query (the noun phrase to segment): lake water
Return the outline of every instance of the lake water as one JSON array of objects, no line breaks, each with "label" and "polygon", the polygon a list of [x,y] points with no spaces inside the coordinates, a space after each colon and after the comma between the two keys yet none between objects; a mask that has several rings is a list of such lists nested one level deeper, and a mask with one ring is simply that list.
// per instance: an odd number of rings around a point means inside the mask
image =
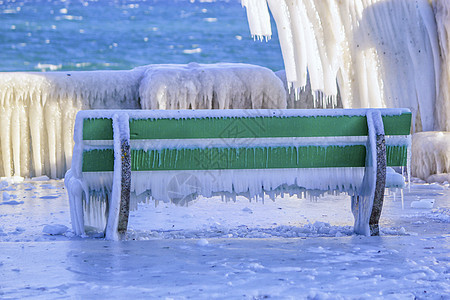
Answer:
[{"label": "lake water", "polygon": [[267,67],[275,71],[284,68],[279,44],[275,28],[273,28],[274,37],[268,43],[255,41],[250,35],[245,10],[238,0],[221,1],[205,0],[95,1],[46,0],[36,1],[20,1],[0,0],[0,71],[38,71],[128,69],[138,66],[150,64],[199,62],[204,63],[228,62],[256,64]]}]

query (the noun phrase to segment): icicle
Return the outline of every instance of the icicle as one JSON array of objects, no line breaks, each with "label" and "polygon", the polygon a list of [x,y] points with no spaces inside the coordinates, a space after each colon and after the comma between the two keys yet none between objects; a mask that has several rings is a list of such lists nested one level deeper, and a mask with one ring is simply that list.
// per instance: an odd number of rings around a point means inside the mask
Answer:
[{"label": "icicle", "polygon": [[[312,90],[324,92],[314,95],[315,107],[335,106],[337,104],[329,96],[337,97],[337,80],[344,108],[377,107],[409,107],[414,114],[413,121],[419,114],[423,130],[435,130],[435,123],[439,123],[438,129],[450,130],[449,72],[446,66],[450,56],[447,55],[450,44],[448,37],[450,25],[448,18],[450,7],[449,1],[407,0],[390,1],[378,0],[367,1],[363,0],[321,1],[301,0],[297,1],[277,0],[267,0],[277,27],[288,83],[288,90],[306,85],[306,72],[308,68]],[[252,11],[255,4],[251,1],[244,1],[248,11]],[[435,9],[436,20],[432,12],[431,1]],[[252,22],[256,23],[256,14],[252,16]],[[441,52],[439,51],[438,34],[440,39]]]}]

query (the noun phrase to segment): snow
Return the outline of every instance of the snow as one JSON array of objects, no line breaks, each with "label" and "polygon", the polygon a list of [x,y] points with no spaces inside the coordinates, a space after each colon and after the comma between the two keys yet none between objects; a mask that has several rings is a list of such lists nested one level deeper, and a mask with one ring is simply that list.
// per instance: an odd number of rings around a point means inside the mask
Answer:
[{"label": "snow", "polygon": [[[353,234],[352,215],[349,209],[351,199],[347,196],[326,196],[312,201],[289,196],[271,201],[249,203],[246,199],[238,198],[236,202],[226,203],[217,197],[209,199],[201,198],[187,207],[181,207],[168,203],[157,206],[140,204],[137,211],[132,212],[126,241],[111,242],[91,237],[78,238],[69,228],[65,233],[63,225],[70,228],[69,204],[62,181],[30,181],[2,184],[1,192],[6,191],[25,203],[13,206],[0,206],[0,253],[1,298],[106,298],[142,297],[181,299],[188,298],[207,299],[220,298],[345,299],[365,298],[376,299],[445,299],[450,292],[448,280],[449,255],[450,190],[448,184],[427,184],[413,178],[410,191],[404,190],[405,209],[401,207],[400,197],[390,194],[386,196],[381,222],[381,237],[357,236]],[[434,198],[434,208],[413,208],[411,202]],[[55,230],[56,235],[44,232],[44,228]],[[54,195],[58,198],[40,198]]]},{"label": "snow", "polygon": [[312,1],[306,0],[297,1],[255,0],[253,1],[241,1],[246,8],[251,34],[261,39],[270,37],[270,32],[264,29],[270,27],[267,3],[276,23],[286,71],[287,80],[294,89],[300,89],[306,87],[309,74],[311,89],[325,95],[325,100],[316,97],[316,106],[337,105],[337,81],[344,108],[374,107],[406,107],[412,110],[415,131],[445,130],[449,131],[450,109],[448,55],[449,42],[448,35],[450,24],[448,16],[450,5],[449,1],[407,0],[389,1],[377,0]]},{"label": "snow", "polygon": [[429,209],[433,208],[434,204],[434,199],[422,199],[418,201],[415,201],[411,202],[411,207],[414,208],[424,208]]}]

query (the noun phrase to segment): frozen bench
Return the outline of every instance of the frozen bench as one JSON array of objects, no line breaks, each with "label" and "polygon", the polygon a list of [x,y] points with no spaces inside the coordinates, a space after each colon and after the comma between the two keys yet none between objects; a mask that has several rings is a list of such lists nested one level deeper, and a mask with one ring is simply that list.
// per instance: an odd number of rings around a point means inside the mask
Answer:
[{"label": "frozen bench", "polygon": [[274,197],[283,193],[315,196],[325,192],[337,193],[344,192],[352,196],[352,209],[355,219],[354,232],[365,235],[379,235],[378,223],[381,212],[385,187],[403,187],[405,181],[402,175],[390,172],[386,175],[388,167],[407,165],[410,142],[411,113],[405,109],[369,109],[293,110],[133,110],[104,110],[80,111],[76,118],[74,138],[75,144],[71,170],[67,172],[65,182],[69,195],[73,228],[76,234],[83,235],[87,228],[94,227],[105,233],[107,239],[118,239],[126,232],[130,207],[141,201],[152,199],[156,201],[170,201],[180,204],[187,202],[197,195],[210,196],[221,195],[227,198],[243,195],[249,198]]}]

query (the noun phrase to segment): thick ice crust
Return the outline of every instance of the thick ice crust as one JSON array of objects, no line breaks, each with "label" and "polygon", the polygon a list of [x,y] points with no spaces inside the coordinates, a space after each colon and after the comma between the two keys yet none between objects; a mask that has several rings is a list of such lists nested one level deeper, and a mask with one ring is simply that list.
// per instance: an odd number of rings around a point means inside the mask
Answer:
[{"label": "thick ice crust", "polygon": [[241,2],[247,9],[247,15],[252,35],[262,39],[270,37],[270,18],[267,18],[269,7],[275,21],[290,89],[305,89],[310,78],[310,89],[316,94],[314,107],[337,106],[338,84],[343,108],[374,107],[409,107],[413,113],[414,128],[421,130],[448,130],[450,117],[449,100],[448,50],[449,46],[448,32],[450,27],[449,16],[450,1],[436,1],[420,0],[416,1],[402,0],[391,1],[377,0],[312,1],[306,0],[293,1],[281,0],[246,0]]},{"label": "thick ice crust", "polygon": [[429,182],[450,182],[450,132],[421,132],[413,134],[412,139],[412,156],[411,160],[412,176],[420,178]]}]

